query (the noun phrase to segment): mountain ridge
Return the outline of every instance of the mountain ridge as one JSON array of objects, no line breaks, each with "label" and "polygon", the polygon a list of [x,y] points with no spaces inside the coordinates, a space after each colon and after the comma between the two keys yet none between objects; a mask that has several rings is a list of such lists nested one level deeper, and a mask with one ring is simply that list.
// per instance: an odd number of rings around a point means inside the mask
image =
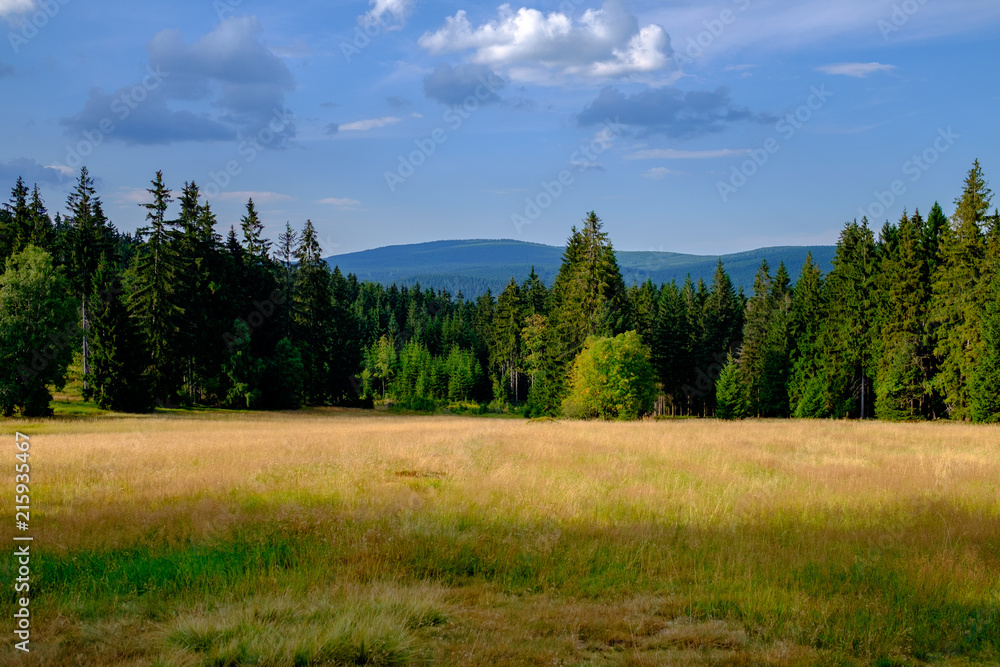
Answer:
[{"label": "mountain ridge", "polygon": [[[456,239],[392,245],[367,250],[328,256],[326,261],[346,275],[354,273],[360,281],[371,281],[386,285],[430,287],[473,298],[489,290],[496,295],[513,279],[520,284],[526,279],[533,268],[547,286],[551,286],[562,260],[563,247],[509,239]],[[753,279],[762,261],[767,260],[773,273],[782,260],[793,279],[797,278],[808,252],[812,252],[814,260],[825,274],[831,269],[835,246],[775,246],[728,254],[700,255],[662,251],[615,251],[626,285],[651,280],[657,285],[675,280],[680,284],[689,273],[696,283],[700,278],[709,284],[720,259],[737,289],[742,287],[748,295],[752,292]]]}]

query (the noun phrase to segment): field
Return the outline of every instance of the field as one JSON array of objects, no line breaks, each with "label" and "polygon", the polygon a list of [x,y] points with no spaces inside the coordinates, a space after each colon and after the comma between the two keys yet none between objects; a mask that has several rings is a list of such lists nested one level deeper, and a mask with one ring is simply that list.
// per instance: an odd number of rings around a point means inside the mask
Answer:
[{"label": "field", "polygon": [[[7,464],[14,465],[14,429],[31,435],[33,651],[27,656],[4,646],[0,665],[233,665],[414,664],[491,665],[824,665],[997,664],[1000,645],[1000,429],[952,424],[667,421],[627,424],[404,416],[316,409],[294,414],[173,414],[134,418],[110,415],[5,423]],[[4,635],[12,631],[14,558],[2,558]],[[13,527],[13,506],[8,495],[2,524]]]}]

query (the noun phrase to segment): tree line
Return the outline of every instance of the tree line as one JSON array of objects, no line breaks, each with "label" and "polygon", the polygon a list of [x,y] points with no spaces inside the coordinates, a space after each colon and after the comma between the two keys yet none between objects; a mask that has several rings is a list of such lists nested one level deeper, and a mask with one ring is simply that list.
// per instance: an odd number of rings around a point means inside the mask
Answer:
[{"label": "tree line", "polygon": [[85,397],[110,410],[139,413],[161,407],[200,405],[247,409],[292,409],[307,405],[387,403],[418,410],[451,408],[519,412],[528,416],[557,415],[633,418],[648,413],[725,417],[835,417],[996,421],[1000,415],[1000,222],[978,160],[970,171],[951,218],[936,203],[925,218],[917,210],[874,233],[866,219],[845,224],[828,276],[809,257],[794,283],[784,266],[760,266],[751,297],[735,289],[720,260],[712,282],[624,284],[604,223],[592,212],[570,233],[559,272],[549,287],[535,273],[472,300],[443,290],[362,282],[326,264],[311,220],[270,242],[251,198],[240,221],[221,236],[215,215],[194,182],[185,182],[177,197],[179,217],[167,219],[173,194],[158,171],[148,189],[145,225],[134,234],[120,233],[106,217],[91,175],[83,168],[62,212],[50,217],[39,193],[19,179],[0,215],[0,252],[6,263],[0,281],[0,412],[42,416],[50,411],[51,387],[61,387],[74,357],[81,363]]}]

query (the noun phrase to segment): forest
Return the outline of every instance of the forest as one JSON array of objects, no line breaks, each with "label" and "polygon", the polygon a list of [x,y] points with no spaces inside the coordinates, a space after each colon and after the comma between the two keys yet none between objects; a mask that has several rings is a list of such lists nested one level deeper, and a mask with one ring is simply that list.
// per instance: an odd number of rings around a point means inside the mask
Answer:
[{"label": "forest", "polygon": [[924,216],[916,209],[876,231],[866,218],[843,226],[831,272],[825,275],[810,258],[795,278],[783,266],[761,265],[750,296],[735,288],[720,260],[713,281],[625,284],[608,233],[594,211],[570,232],[559,273],[548,287],[535,273],[513,278],[502,292],[471,299],[447,291],[363,282],[326,264],[311,220],[298,229],[287,224],[275,243],[268,239],[252,198],[238,224],[223,229],[195,182],[185,182],[177,197],[179,217],[167,219],[174,195],[159,171],[149,184],[144,225],[133,234],[120,232],[106,216],[92,177],[83,167],[62,212],[50,217],[39,191],[19,178],[0,214],[0,251],[5,263],[0,285],[0,412],[40,417],[51,413],[52,390],[63,386],[73,360],[82,368],[84,398],[115,412],[145,412],[164,407],[204,406],[240,409],[290,409],[317,405],[388,406],[403,410],[438,410],[631,419],[651,414],[672,416],[995,421],[1000,419],[1000,218],[978,160],[969,171],[950,218],[936,202]]}]

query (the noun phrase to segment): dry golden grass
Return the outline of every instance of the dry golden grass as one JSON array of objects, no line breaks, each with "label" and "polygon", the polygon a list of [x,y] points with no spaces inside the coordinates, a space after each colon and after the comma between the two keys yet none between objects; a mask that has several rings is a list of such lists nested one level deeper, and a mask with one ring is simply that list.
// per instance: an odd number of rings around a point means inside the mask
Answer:
[{"label": "dry golden grass", "polygon": [[12,664],[155,664],[333,664],[349,660],[387,665],[432,660],[453,664],[844,664],[995,661],[1000,637],[1000,429],[956,424],[901,424],[796,421],[592,423],[397,416],[338,410],[293,413],[45,420],[13,426],[32,436],[33,528],[40,561],[36,650],[27,661],[7,654]]}]

